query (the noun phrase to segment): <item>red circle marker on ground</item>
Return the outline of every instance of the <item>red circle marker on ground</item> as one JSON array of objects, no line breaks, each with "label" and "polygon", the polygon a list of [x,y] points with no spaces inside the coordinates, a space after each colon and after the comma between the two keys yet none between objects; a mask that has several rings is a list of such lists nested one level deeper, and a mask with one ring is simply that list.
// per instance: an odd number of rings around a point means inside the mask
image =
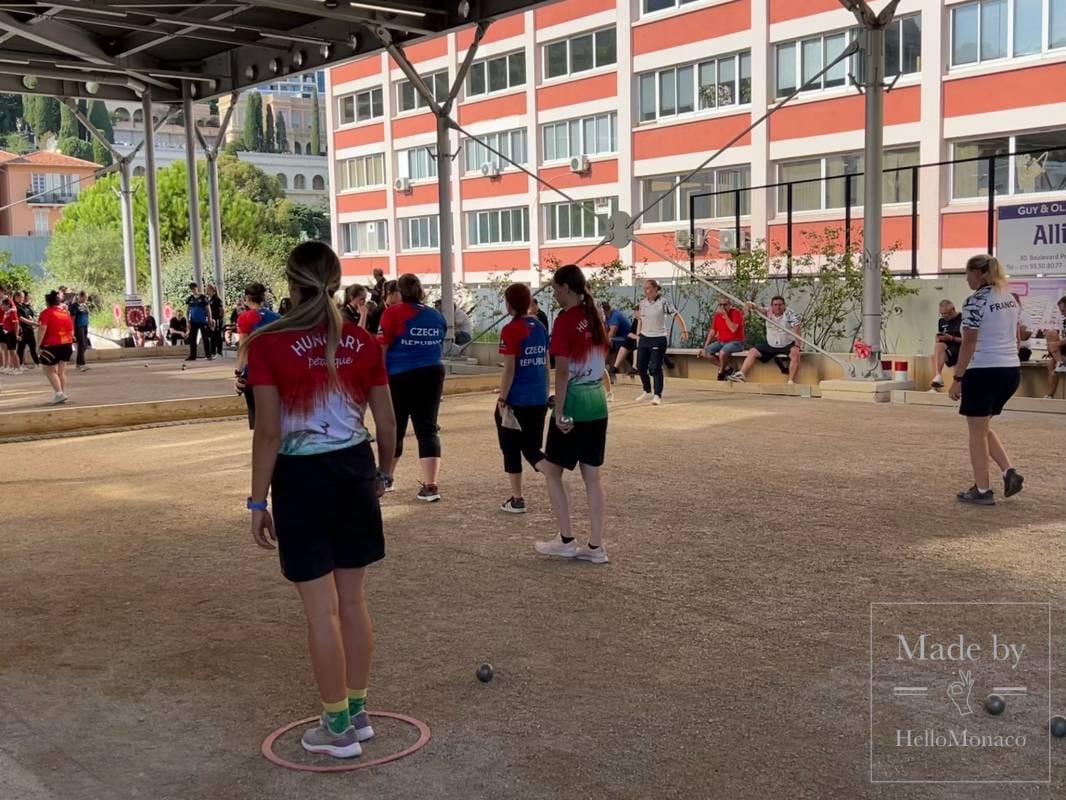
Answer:
[{"label": "red circle marker on ground", "polygon": [[377,759],[367,760],[360,758],[345,760],[341,763],[327,765],[307,764],[291,761],[276,754],[273,749],[274,744],[279,738],[292,729],[319,721],[318,716],[302,719],[284,726],[271,733],[262,743],[261,751],[265,758],[276,765],[294,770],[322,773],[328,773],[352,771],[381,765],[395,761],[412,754],[426,745],[431,740],[431,732],[429,726],[423,722],[412,717],[392,712],[368,711],[370,717],[394,719],[416,728],[419,732],[419,739],[412,745],[400,751]]}]

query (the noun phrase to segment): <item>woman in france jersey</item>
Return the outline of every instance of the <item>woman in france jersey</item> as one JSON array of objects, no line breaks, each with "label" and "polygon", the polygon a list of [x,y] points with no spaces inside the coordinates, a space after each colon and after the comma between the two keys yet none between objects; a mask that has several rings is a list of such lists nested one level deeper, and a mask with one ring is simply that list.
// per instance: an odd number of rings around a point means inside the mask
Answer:
[{"label": "woman in france jersey", "polygon": [[417,440],[423,479],[417,498],[431,503],[441,500],[438,483],[441,457],[441,445],[437,421],[444,380],[443,351],[446,323],[443,314],[424,304],[424,293],[419,279],[414,274],[403,274],[396,281],[400,302],[388,306],[381,317],[381,340],[386,352],[385,357],[397,428],[395,459],[401,458],[408,421],[412,423]]},{"label": "woman in france jersey", "polygon": [[511,497],[500,506],[503,511],[511,513],[526,513],[526,503],[523,495],[522,456],[535,470],[544,456],[542,450],[544,423],[548,397],[548,332],[536,316],[530,313],[531,292],[526,284],[513,284],[507,288],[504,294],[507,311],[514,318],[501,330],[499,353],[504,359],[504,368],[495,413],[499,443],[504,459],[504,468],[510,480]]},{"label": "woman in france jersey", "polygon": [[1004,496],[1009,497],[1022,491],[1023,477],[1015,470],[999,436],[989,428],[993,416],[998,416],[1020,385],[1019,332],[1020,305],[1007,289],[1007,277],[999,261],[990,255],[976,255],[966,263],[966,279],[970,288],[976,290],[965,302],[962,313],[962,341],[957,363],[954,369],[954,382],[949,392],[952,399],[961,400],[959,413],[967,417],[970,454],[975,483],[971,488],[956,495],[961,502],[982,505],[995,505],[994,493],[990,486],[989,459],[994,460],[1002,472]]},{"label": "woman in france jersey", "polygon": [[[544,460],[538,468],[546,477],[551,504],[560,534],[548,542],[536,542],[535,549],[542,555],[579,559],[601,564],[608,561],[604,547],[605,497],[600,472],[604,459],[608,416],[606,392],[602,382],[609,345],[599,309],[588,291],[585,278],[579,266],[567,265],[557,269],[552,279],[555,298],[562,310],[556,319],[551,335],[550,354],[555,357],[555,406],[548,431]],[[579,464],[586,489],[590,518],[590,536],[587,546],[575,543],[567,493],[563,481],[563,470],[572,470]]]},{"label": "woman in france jersey", "polygon": [[[372,628],[365,600],[365,567],[385,557],[379,498],[391,473],[395,443],[395,427],[382,351],[373,337],[357,325],[344,322],[331,298],[341,282],[340,262],[328,245],[312,241],[300,245],[290,253],[286,269],[293,306],[283,318],[258,328],[241,341],[241,358],[248,361],[248,384],[254,393],[257,416],[253,441],[251,494],[248,499],[253,539],[261,548],[279,550],[282,574],[296,585],[308,622],[311,661],[323,707],[320,723],[303,734],[302,745],[307,751],[345,758],[361,755],[361,743],[374,735],[364,708],[373,648]],[[380,473],[376,465],[364,419],[368,405],[375,418]],[[274,511],[268,510],[268,491]]]}]

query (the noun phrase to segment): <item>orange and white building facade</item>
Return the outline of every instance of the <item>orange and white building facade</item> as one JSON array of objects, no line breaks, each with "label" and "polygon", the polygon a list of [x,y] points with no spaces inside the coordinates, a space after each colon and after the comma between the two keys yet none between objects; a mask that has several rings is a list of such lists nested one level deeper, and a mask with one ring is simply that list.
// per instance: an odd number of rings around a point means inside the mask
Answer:
[{"label": "orange and white building facade", "polygon": [[[565,0],[498,20],[489,28],[453,113],[462,127],[514,156],[543,179],[603,217],[616,207],[634,214],[765,113],[775,100],[823,69],[855,34],[855,18],[832,0]],[[1000,158],[993,178],[999,203],[1066,199],[1066,0],[901,0],[887,46],[888,73],[897,79],[885,102],[885,169],[1030,150],[1042,151],[1031,158]],[[396,64],[384,53],[334,67],[327,78],[334,240],[349,280],[382,268],[389,276],[412,271],[432,283],[439,279],[435,119],[418,102]],[[697,260],[719,259],[719,232],[735,225],[735,189],[862,171],[864,102],[849,78],[858,65],[846,61],[725,152],[681,193],[675,193],[635,226],[639,237],[675,260],[688,260],[674,235],[688,226],[688,192],[725,191],[697,204],[697,225],[708,233]],[[474,284],[511,271],[518,280],[538,281],[538,265],[576,260],[600,240],[599,223],[523,173],[453,132],[452,214],[456,280]],[[919,169],[917,250],[920,273],[958,270],[968,254],[986,249],[988,169],[984,162]],[[803,252],[804,231],[843,226],[844,180],[792,186],[793,250]],[[456,73],[474,36],[472,28],[413,44],[406,53],[428,83],[443,89]],[[911,262],[911,172],[906,170],[885,176],[884,242],[899,244],[894,269],[907,270]],[[774,189],[740,193],[743,231],[779,250],[785,245],[785,191]],[[602,247],[586,263],[598,264],[618,258],[649,276],[672,276],[675,268],[641,246]],[[858,177],[852,183],[853,226],[861,231],[862,187]]]}]

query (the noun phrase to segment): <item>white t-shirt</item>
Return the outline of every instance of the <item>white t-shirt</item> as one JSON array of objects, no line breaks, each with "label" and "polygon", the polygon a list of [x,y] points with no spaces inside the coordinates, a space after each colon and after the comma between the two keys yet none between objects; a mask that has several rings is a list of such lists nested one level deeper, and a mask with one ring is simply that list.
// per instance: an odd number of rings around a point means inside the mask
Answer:
[{"label": "white t-shirt", "polygon": [[641,322],[640,334],[647,337],[667,337],[666,318],[677,313],[677,309],[670,301],[663,297],[659,298],[651,302],[645,298],[640,301],[639,310]]},{"label": "white t-shirt", "polygon": [[962,312],[962,329],[976,330],[978,334],[976,350],[967,368],[1020,367],[1020,362],[1017,343],[1020,306],[1009,292],[987,285],[982,287],[966,300]]},{"label": "white t-shirt", "polygon": [[773,315],[771,311],[767,309],[766,319],[787,329],[789,334],[772,324],[766,323],[766,342],[770,347],[781,348],[792,344],[795,340],[795,336],[790,332],[796,327],[800,325],[801,321],[798,315],[788,307],[780,317]]},{"label": "white t-shirt", "polygon": [[460,333],[464,332],[472,336],[472,324],[468,315],[460,308],[456,305],[454,313],[454,318],[455,332]]}]

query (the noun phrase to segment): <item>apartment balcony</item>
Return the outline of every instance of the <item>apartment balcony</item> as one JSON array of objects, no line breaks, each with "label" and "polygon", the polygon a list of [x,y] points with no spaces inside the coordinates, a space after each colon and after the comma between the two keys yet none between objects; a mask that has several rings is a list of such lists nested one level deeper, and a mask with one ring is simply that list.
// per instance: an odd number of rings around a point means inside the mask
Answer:
[{"label": "apartment balcony", "polygon": [[51,190],[42,194],[30,188],[26,193],[27,201],[29,205],[64,205],[72,202],[77,199],[77,195],[71,192],[60,190]]}]

